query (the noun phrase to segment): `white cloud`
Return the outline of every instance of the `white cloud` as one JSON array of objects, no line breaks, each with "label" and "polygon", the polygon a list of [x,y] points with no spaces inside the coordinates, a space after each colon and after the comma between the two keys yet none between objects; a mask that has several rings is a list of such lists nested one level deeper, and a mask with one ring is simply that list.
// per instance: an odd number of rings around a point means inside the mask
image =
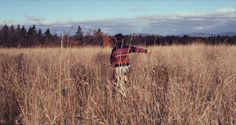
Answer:
[{"label": "white cloud", "polygon": [[40,24],[44,22],[44,21],[48,21],[47,20],[46,18],[39,17],[28,15],[24,15],[24,20],[25,24]]},{"label": "white cloud", "polygon": [[[79,25],[85,30],[100,28],[106,32],[110,34],[114,34],[119,32],[128,34],[133,33],[157,33],[165,35],[166,34],[177,34],[193,32],[219,33],[220,32],[236,32],[236,8],[221,8],[212,13],[201,13],[193,12],[189,13],[183,12],[177,12],[173,14],[167,15],[161,15],[145,16],[130,18],[102,19],[104,20],[78,20],[70,18],[66,18],[61,20],[50,20],[42,18],[39,18],[31,16],[25,16],[25,24],[30,24],[35,23],[45,27],[52,27],[59,30],[70,30],[72,33],[72,30],[76,30],[77,26]],[[9,23],[17,23],[12,21],[7,21],[9,25]]]},{"label": "white cloud", "polygon": [[0,22],[0,25],[6,25],[4,24],[9,25],[13,25],[18,23],[14,20],[12,20],[6,19],[8,20],[4,20]]},{"label": "white cloud", "polygon": [[217,12],[222,13],[232,13],[236,14],[236,8],[221,8],[217,10]]},{"label": "white cloud", "polygon": [[206,15],[206,13],[194,12],[176,12],[174,16],[181,17],[190,17],[199,16]]}]

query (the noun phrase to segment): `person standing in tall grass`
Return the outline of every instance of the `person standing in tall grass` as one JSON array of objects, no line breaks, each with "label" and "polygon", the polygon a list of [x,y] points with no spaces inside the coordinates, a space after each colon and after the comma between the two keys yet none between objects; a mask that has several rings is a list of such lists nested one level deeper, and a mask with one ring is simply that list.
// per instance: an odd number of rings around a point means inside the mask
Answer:
[{"label": "person standing in tall grass", "polygon": [[129,72],[130,68],[129,57],[129,53],[147,53],[147,49],[131,46],[124,45],[124,36],[120,33],[119,33],[115,35],[114,40],[115,46],[112,50],[110,57],[110,62],[111,64],[114,68],[114,74],[113,74],[115,82],[116,87],[120,93],[121,92],[124,96],[125,94],[126,89],[125,88],[125,84],[126,84],[128,80],[127,76]]}]

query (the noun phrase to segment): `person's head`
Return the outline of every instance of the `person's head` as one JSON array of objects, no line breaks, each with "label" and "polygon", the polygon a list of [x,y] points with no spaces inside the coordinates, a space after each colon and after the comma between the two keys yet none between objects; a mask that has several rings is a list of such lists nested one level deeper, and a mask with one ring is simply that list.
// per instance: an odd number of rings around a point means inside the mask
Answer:
[{"label": "person's head", "polygon": [[115,45],[117,46],[121,46],[123,39],[124,41],[124,37],[121,33],[117,33],[119,34],[116,34],[114,38],[115,38]]}]

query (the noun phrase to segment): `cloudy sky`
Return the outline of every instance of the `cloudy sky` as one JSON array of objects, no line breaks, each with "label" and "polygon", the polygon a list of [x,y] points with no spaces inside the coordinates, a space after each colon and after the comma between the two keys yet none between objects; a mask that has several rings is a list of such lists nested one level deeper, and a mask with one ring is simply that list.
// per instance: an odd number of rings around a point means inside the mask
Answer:
[{"label": "cloudy sky", "polygon": [[236,32],[236,0],[36,0],[0,0],[0,25],[8,24],[9,25],[30,25],[34,24],[39,28],[44,28],[49,27],[56,32],[62,31],[67,32],[74,32],[79,24],[85,32],[89,30],[100,28],[105,32],[109,34],[122,33],[126,34],[137,33],[145,33],[166,35],[173,34],[198,33],[213,33],[232,32]]}]

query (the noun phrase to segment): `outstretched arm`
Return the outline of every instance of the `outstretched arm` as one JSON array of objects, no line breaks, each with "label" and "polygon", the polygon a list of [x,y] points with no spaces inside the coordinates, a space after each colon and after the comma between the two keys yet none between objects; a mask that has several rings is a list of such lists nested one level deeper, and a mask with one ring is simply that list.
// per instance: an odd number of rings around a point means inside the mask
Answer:
[{"label": "outstretched arm", "polygon": [[133,53],[131,52],[136,53],[147,53],[147,49],[136,47],[131,46],[129,50],[129,53]]}]

